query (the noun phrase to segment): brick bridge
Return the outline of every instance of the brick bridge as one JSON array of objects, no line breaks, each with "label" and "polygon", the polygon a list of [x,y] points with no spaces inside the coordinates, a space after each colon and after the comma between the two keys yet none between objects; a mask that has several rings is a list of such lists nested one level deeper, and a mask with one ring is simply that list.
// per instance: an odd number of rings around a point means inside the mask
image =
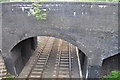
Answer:
[{"label": "brick bridge", "polygon": [[[4,58],[7,69],[10,73],[16,75],[20,73],[25,64],[29,59],[33,50],[35,50],[36,46],[36,37],[39,36],[51,36],[65,40],[72,44],[76,46],[83,52],[86,57],[84,60],[83,73],[84,77],[86,76],[89,78],[95,78],[99,77],[101,71],[102,65],[104,60],[111,57],[112,56],[118,55],[119,51],[118,50],[118,3],[112,2],[114,3],[108,2],[43,2],[39,3],[42,5],[42,10],[46,12],[48,17],[44,20],[37,20],[34,16],[28,15],[28,12],[33,10],[32,6],[28,6],[33,3],[31,2],[7,2],[5,3],[1,3],[0,5],[0,9],[2,13],[0,13],[0,47],[1,53]],[[118,65],[118,64],[117,60],[114,61],[107,64],[108,65],[112,63],[114,65]],[[115,68],[115,70],[119,70],[119,66],[118,68]],[[115,58],[116,59],[119,57]]]}]

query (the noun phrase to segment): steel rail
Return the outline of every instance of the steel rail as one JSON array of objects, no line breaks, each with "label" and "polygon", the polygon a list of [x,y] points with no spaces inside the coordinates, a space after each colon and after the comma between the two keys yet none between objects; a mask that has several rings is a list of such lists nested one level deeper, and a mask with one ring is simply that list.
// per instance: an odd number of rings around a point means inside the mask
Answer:
[{"label": "steel rail", "polygon": [[41,74],[41,79],[46,66],[50,56],[52,48],[53,48],[55,41],[54,43],[55,39],[54,38],[53,44],[51,48],[49,53],[48,54],[47,58],[45,62],[44,67]]},{"label": "steel rail", "polygon": [[61,49],[62,45],[62,41],[61,39],[59,45],[58,49],[59,57],[58,59],[57,70],[56,76],[58,79],[59,75],[60,64],[61,58],[61,52],[62,54]]},{"label": "steel rail", "polygon": [[72,65],[71,60],[72,62],[71,57],[71,44],[70,43],[68,44],[69,48],[68,46],[69,50],[68,48],[69,52],[69,78],[71,78],[72,72],[71,74],[72,69]]},{"label": "steel rail", "polygon": [[34,65],[33,65],[31,70],[29,74],[28,75],[26,80],[29,80],[30,75],[32,72],[34,68],[37,63],[37,61],[38,61],[40,57],[42,52],[43,52],[45,47],[46,47],[47,43],[50,38],[46,41],[46,43],[41,51],[40,53],[39,51],[39,54],[36,60],[35,61]]}]

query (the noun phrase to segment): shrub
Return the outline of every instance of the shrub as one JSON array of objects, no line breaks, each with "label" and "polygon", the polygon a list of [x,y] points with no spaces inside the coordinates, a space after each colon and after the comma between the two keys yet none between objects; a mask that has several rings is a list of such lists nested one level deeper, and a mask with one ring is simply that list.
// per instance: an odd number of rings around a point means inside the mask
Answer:
[{"label": "shrub", "polygon": [[102,80],[120,80],[120,71],[112,71],[109,76],[104,76],[103,75]]}]

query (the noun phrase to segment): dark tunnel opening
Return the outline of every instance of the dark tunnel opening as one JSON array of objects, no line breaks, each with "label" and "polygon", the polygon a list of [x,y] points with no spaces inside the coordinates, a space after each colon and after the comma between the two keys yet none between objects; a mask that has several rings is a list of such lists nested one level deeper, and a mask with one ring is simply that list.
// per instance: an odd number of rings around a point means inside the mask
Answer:
[{"label": "dark tunnel opening", "polygon": [[[43,36],[38,36],[36,37],[32,37],[22,41],[15,46],[11,51],[13,55],[13,57],[15,61],[14,63],[15,63],[16,72],[18,75],[21,74],[21,73],[26,65],[27,64],[28,66],[28,63],[32,55],[33,57],[34,53],[38,47],[38,46],[42,44],[42,42],[39,42],[39,38],[37,37],[45,37]],[[102,66],[101,70],[100,77],[107,75],[109,75],[111,71],[116,71],[114,70],[120,71],[120,54],[118,54],[113,56],[112,56],[103,60]],[[81,74],[84,79],[86,77],[87,63],[88,58],[85,54],[85,53],[80,50],[80,49],[73,45],[74,47],[75,49],[76,47],[76,53],[78,53],[77,58],[79,58],[79,60],[77,59],[75,60],[79,61],[78,66],[80,66],[79,68],[81,69],[78,69],[82,71],[77,73]],[[45,42],[46,42],[48,41],[43,38],[40,38]],[[56,46],[55,47],[57,46],[58,42],[55,42]],[[57,54],[56,50],[55,52],[53,51],[52,53],[56,53]],[[49,38],[51,37],[45,36]],[[51,59],[55,57],[53,55],[53,57]],[[65,47],[65,44],[64,45]]]},{"label": "dark tunnel opening", "polygon": [[[25,40],[24,40],[19,43],[11,50],[12,54],[17,55],[15,58],[16,58],[15,61],[15,63],[16,71],[18,75],[22,73],[20,72],[23,71],[23,70],[26,65],[26,63],[27,65],[30,59],[32,55],[33,56],[36,49],[37,49],[38,45],[40,45],[40,42],[38,40],[40,39],[37,37],[32,37],[30,38],[29,38]],[[80,71],[81,69],[81,73],[79,70],[78,74],[79,72],[79,76],[83,75],[87,72],[84,71],[86,70],[87,58],[86,56],[81,50],[74,46],[76,49],[78,53],[77,57],[79,57],[80,65],[78,65],[79,69]],[[77,58],[76,60],[78,60]],[[74,60],[73,62],[75,62]],[[78,62],[77,64],[79,64]],[[76,71],[78,71],[77,69]]]},{"label": "dark tunnel opening", "polygon": [[37,43],[36,45],[37,41],[34,40],[37,40],[36,37],[34,38],[29,38],[24,40],[20,42],[16,45],[15,46],[11,51],[11,52],[13,55],[13,57],[15,61],[14,60],[16,70],[16,74],[19,74],[25,65],[28,61],[29,59],[32,55],[32,54],[36,48],[37,47]]},{"label": "dark tunnel opening", "polygon": [[79,49],[78,48],[79,55],[81,66],[82,75],[85,77],[86,75],[85,76],[86,72],[86,70],[87,66],[86,68],[87,62],[87,56]]},{"label": "dark tunnel opening", "polygon": [[106,75],[106,76],[110,75],[110,72],[113,71],[120,71],[120,53],[117,54],[108,58],[104,59],[102,64],[101,75],[100,74],[101,77]]}]

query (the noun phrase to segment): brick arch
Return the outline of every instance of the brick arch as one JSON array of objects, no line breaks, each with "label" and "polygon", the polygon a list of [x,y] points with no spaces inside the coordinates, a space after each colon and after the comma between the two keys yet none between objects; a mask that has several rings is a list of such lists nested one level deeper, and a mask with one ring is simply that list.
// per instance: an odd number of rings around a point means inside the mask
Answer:
[{"label": "brick arch", "polygon": [[[15,44],[13,44],[13,46],[11,48],[10,51],[12,51],[19,44],[25,40],[29,39],[29,38],[32,38],[32,37],[37,37],[37,36],[48,36],[48,37],[55,37],[55,38],[58,38],[66,41],[76,46],[76,47],[78,47],[81,51],[84,52],[86,56],[88,55],[85,52],[86,52],[85,50],[88,50],[84,48],[82,45],[77,42],[77,40],[73,37],[71,35],[65,33],[63,33],[60,31],[59,32],[51,29],[49,29],[46,31],[47,30],[41,29],[40,32],[34,32],[34,31],[28,33],[24,33],[27,34],[27,36],[25,36],[18,40],[16,42]],[[33,32],[34,32],[34,33]],[[33,33],[33,34],[32,33]],[[31,35],[32,34],[32,35]],[[83,49],[83,50],[82,50]]]},{"label": "brick arch", "polygon": [[[33,32],[30,31],[29,33],[24,33],[28,35],[23,37],[22,37],[18,40],[16,42],[13,46],[10,51],[11,51],[12,55],[13,54],[21,53],[22,54],[20,51],[20,50],[17,51],[19,52],[15,53],[18,48],[19,50],[19,47],[21,50],[21,46],[26,46],[24,45],[29,43],[25,43],[29,41],[26,41],[34,37],[41,36],[45,36],[58,38],[66,41],[74,45],[80,49],[78,50],[81,50],[80,52],[82,51],[82,53],[80,55],[80,56],[82,60],[80,61],[82,61],[84,65],[83,66],[83,70],[86,65],[86,64],[87,63],[84,64],[84,62],[85,62],[87,61],[88,56],[87,55],[83,50],[84,49],[82,45],[76,42],[78,41],[74,38],[70,36],[72,35],[70,35],[63,33],[60,31],[59,32],[55,30],[48,29],[48,31],[47,31],[43,29],[38,32],[31,31]],[[29,59],[28,57],[27,60],[23,60],[25,61],[21,63],[23,63],[23,65],[20,69],[17,65],[16,68],[17,74],[19,74],[22,69],[22,68]],[[22,57],[21,55],[21,58],[24,58],[24,56]],[[32,54],[27,54],[30,55]],[[30,42],[29,44],[31,44]],[[18,46],[20,45],[20,47]],[[82,49],[81,49],[81,46],[82,48]],[[27,56],[29,57],[31,56]],[[83,74],[85,74],[84,72]]]}]

